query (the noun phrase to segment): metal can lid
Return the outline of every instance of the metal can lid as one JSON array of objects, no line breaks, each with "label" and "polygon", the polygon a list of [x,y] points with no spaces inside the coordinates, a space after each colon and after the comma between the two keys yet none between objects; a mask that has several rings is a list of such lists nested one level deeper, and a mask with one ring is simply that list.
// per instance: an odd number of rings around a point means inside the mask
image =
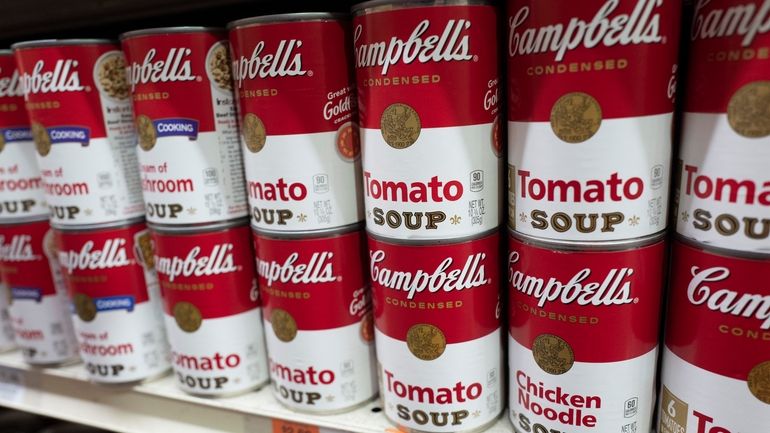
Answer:
[{"label": "metal can lid", "polygon": [[222,221],[200,224],[174,225],[151,223],[148,222],[148,227],[155,232],[163,234],[170,234],[182,236],[187,235],[193,235],[226,230],[234,227],[247,226],[249,217],[238,218]]},{"label": "metal can lid", "polygon": [[299,240],[308,239],[329,238],[354,232],[364,230],[364,222],[359,222],[354,224],[326,229],[309,231],[293,232],[287,232],[267,231],[257,227],[252,224],[250,229],[260,237],[272,239]]},{"label": "metal can lid", "polygon": [[220,27],[198,26],[179,26],[173,27],[162,27],[141,29],[125,32],[119,35],[119,39],[122,41],[131,38],[141,36],[161,34],[186,33],[224,33],[225,29]]},{"label": "metal can lid", "polygon": [[666,239],[666,230],[654,234],[636,238],[614,241],[595,241],[591,242],[581,241],[565,241],[549,239],[544,239],[522,234],[513,230],[508,226],[508,235],[521,242],[536,246],[537,247],[561,251],[609,252],[630,250],[650,246]]},{"label": "metal can lid", "polygon": [[709,254],[732,258],[751,260],[770,261],[770,254],[766,252],[762,252],[739,250],[721,247],[706,243],[700,242],[694,239],[683,236],[677,232],[673,238],[676,241],[687,246],[703,251]]},{"label": "metal can lid", "polygon": [[487,238],[499,234],[499,228],[494,228],[492,229],[477,233],[459,237],[439,239],[410,239],[394,238],[377,234],[367,230],[367,235],[372,238],[382,242],[395,245],[410,246],[414,247],[419,246],[430,246],[453,245],[461,244]]},{"label": "metal can lid", "polygon": [[10,49],[0,49],[0,56],[8,56],[13,55],[13,51]]},{"label": "metal can lid", "polygon": [[248,27],[255,25],[271,24],[289,22],[312,21],[335,21],[350,20],[350,14],[334,12],[302,12],[300,13],[295,13],[277,14],[251,17],[236,20],[227,24],[226,29],[231,30],[235,28]]},{"label": "metal can lid", "polygon": [[491,5],[491,0],[409,0],[405,1],[393,0],[369,0],[352,6],[351,11],[356,15],[360,15],[369,12],[373,12],[381,10],[393,10],[416,7],[439,6],[460,6],[483,5]]},{"label": "metal can lid", "polygon": [[52,221],[50,225],[55,229],[61,232],[70,233],[92,232],[101,230],[123,228],[139,224],[145,224],[145,216],[140,216],[128,219],[112,222],[91,224],[75,225],[64,225],[58,224]]},{"label": "metal can lid", "polygon": [[48,39],[24,41],[12,44],[11,49],[15,51],[16,50],[31,48],[45,47],[64,46],[93,45],[113,45],[117,44],[117,41],[110,39],[103,39],[96,38],[92,39]]}]

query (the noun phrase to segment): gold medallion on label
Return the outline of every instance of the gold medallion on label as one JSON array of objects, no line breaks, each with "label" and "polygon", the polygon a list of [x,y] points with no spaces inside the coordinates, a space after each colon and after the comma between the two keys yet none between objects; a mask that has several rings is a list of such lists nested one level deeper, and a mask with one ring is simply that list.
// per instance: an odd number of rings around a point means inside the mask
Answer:
[{"label": "gold medallion on label", "polygon": [[550,119],[552,129],[556,136],[563,141],[570,143],[581,143],[591,138],[598,130],[601,124],[602,118],[602,111],[597,101],[591,96],[582,92],[573,92],[564,95],[558,99],[552,108]]},{"label": "gold medallion on label", "polygon": [[148,151],[152,149],[156,143],[157,137],[155,127],[151,119],[143,114],[136,117],[136,125],[140,148],[145,151]]},{"label": "gold medallion on label", "polygon": [[429,361],[436,359],[442,355],[446,347],[446,339],[444,334],[438,327],[428,324],[416,324],[409,328],[407,332],[407,345],[411,353],[420,360]]},{"label": "gold medallion on label", "polygon": [[45,127],[39,123],[33,121],[31,125],[31,130],[34,142],[35,142],[38,153],[42,156],[48,155],[51,149],[51,142],[50,137]]},{"label": "gold medallion on label", "polygon": [[197,331],[200,327],[202,323],[202,316],[199,309],[191,303],[182,301],[175,304],[172,311],[176,322],[180,329],[186,332],[191,333]]},{"label": "gold medallion on label", "polygon": [[535,338],[532,347],[533,356],[538,366],[547,373],[554,375],[560,375],[565,373],[571,369],[574,364],[574,354],[570,345],[564,339],[552,334],[542,334]]},{"label": "gold medallion on label", "polygon": [[259,117],[251,113],[247,113],[243,118],[242,127],[242,133],[244,142],[248,150],[253,153],[259,152],[264,146],[266,142],[266,130],[265,126]]},{"label": "gold medallion on label", "polygon": [[295,338],[297,333],[297,326],[296,322],[291,315],[287,311],[280,309],[273,309],[271,313],[271,322],[275,335],[280,341],[289,342]]},{"label": "gold medallion on label", "polygon": [[754,81],[743,86],[735,92],[728,103],[727,112],[728,123],[735,132],[742,136],[749,138],[760,138],[770,135],[770,81]]},{"label": "gold medallion on label", "polygon": [[93,300],[87,295],[80,293],[76,293],[73,299],[73,303],[75,308],[76,313],[80,319],[86,322],[93,321],[97,313],[96,305]]},{"label": "gold medallion on label", "polygon": [[766,361],[757,365],[750,371],[747,379],[747,383],[750,391],[756,398],[766,404],[770,404],[770,361]]},{"label": "gold medallion on label", "polygon": [[401,103],[394,103],[386,108],[382,113],[380,125],[381,129],[381,133],[386,143],[395,149],[403,149],[408,147],[415,143],[419,136],[421,131],[421,124],[419,116],[415,110],[408,105]]}]

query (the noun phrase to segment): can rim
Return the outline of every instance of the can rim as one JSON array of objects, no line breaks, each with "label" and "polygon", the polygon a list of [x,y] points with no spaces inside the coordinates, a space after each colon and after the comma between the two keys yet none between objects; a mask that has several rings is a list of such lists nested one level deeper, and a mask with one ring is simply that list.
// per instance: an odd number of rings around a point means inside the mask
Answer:
[{"label": "can rim", "polygon": [[470,242],[490,237],[496,235],[500,235],[499,226],[485,231],[465,236],[450,238],[428,239],[421,238],[417,239],[408,239],[394,238],[374,233],[367,228],[366,232],[367,236],[380,242],[401,246],[416,247],[426,246],[427,247],[452,245],[462,243]]},{"label": "can rim", "polygon": [[58,224],[52,221],[50,223],[51,227],[63,233],[84,233],[110,229],[115,229],[129,227],[137,224],[146,223],[144,215],[136,217],[112,222],[81,225],[64,225]]},{"label": "can rim", "polygon": [[612,252],[623,251],[650,246],[666,239],[668,234],[665,230],[660,232],[640,237],[615,241],[596,241],[592,242],[580,241],[563,241],[548,239],[544,239],[520,233],[515,231],[507,226],[508,235],[516,240],[539,248],[543,248],[558,251],[567,251],[574,252],[578,251],[587,252]]},{"label": "can rim", "polygon": [[9,49],[0,49],[0,56],[6,56],[13,55],[13,50]]},{"label": "can rim", "polygon": [[148,222],[147,225],[152,231],[162,234],[170,234],[183,236],[207,233],[224,230],[235,227],[248,226],[249,218],[248,216],[234,219],[203,224],[201,225],[193,225],[173,226]]},{"label": "can rim", "polygon": [[369,0],[352,6],[351,11],[354,15],[360,15],[369,12],[375,12],[381,9],[397,10],[416,7],[435,6],[460,6],[483,5],[492,5],[491,0],[410,0],[403,2],[396,0]]},{"label": "can rim", "polygon": [[48,222],[50,218],[49,215],[39,215],[35,216],[15,218],[0,220],[0,226],[15,226],[27,224],[33,224],[43,222]]},{"label": "can rim", "polygon": [[81,39],[43,39],[18,42],[11,45],[11,49],[14,51],[22,49],[43,47],[60,46],[91,45],[115,45],[118,41],[113,39],[99,38],[85,38]]},{"label": "can rim", "polygon": [[356,222],[356,223],[338,227],[330,228],[329,230],[313,231],[291,232],[284,232],[264,231],[254,226],[254,223],[250,224],[251,231],[255,234],[264,238],[280,240],[297,240],[327,238],[340,235],[343,235],[360,231],[364,231],[365,226],[364,222]]},{"label": "can rim", "polygon": [[117,37],[121,41],[135,37],[148,35],[182,33],[203,33],[207,32],[212,33],[223,33],[227,30],[223,27],[203,26],[170,26],[166,27],[157,27],[134,30],[122,33]]},{"label": "can rim", "polygon": [[232,30],[238,28],[249,27],[257,25],[304,21],[325,21],[323,20],[335,21],[350,20],[350,14],[339,12],[301,12],[299,13],[292,13],[276,14],[257,16],[235,20],[230,22],[226,25],[226,30]]},{"label": "can rim", "polygon": [[731,249],[703,243],[691,238],[686,237],[678,233],[677,232],[673,238],[675,241],[687,246],[693,248],[703,251],[708,254],[737,259],[747,260],[770,261],[770,252],[765,252],[767,253]]}]

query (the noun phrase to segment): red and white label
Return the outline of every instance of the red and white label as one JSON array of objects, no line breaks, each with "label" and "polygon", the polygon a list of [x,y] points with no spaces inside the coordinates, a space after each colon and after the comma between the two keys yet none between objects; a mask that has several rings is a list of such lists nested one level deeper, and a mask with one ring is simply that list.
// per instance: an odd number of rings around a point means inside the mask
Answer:
[{"label": "red and white label", "polygon": [[770,25],[770,1],[697,0],[695,4],[694,15],[689,34],[689,62],[682,142],[675,186],[678,206],[675,212],[677,232],[686,238],[717,247],[741,251],[768,253],[770,248],[770,180],[766,168],[770,159],[770,130],[765,125],[767,103],[762,99],[770,87]]},{"label": "red and white label", "polygon": [[[646,246],[618,251],[570,251],[549,249],[522,242],[511,236],[509,240],[508,270],[509,316],[510,417],[516,428],[578,432],[613,431],[650,431],[653,410],[655,375],[659,329],[659,321],[666,247],[663,241]],[[539,361],[545,365],[558,371],[545,372]],[[544,342],[535,349],[538,340]]]},{"label": "red and white label", "polygon": [[[330,19],[257,24],[234,28],[229,34],[234,56],[233,71],[240,110],[244,159],[252,223],[259,230],[278,232],[322,230],[354,224],[364,219],[360,182],[356,174],[360,171],[360,149],[357,120],[357,104],[349,43],[349,22]],[[253,136],[261,129],[264,143]]]},{"label": "red and white label", "polygon": [[367,229],[376,235],[401,239],[444,239],[476,235],[496,228],[500,224],[502,209],[499,202],[502,162],[499,111],[499,68],[497,56],[497,18],[495,8],[488,5],[463,5],[398,8],[394,10],[364,11],[355,17],[353,24],[354,49],[359,100]]},{"label": "red and white label", "polygon": [[[369,237],[370,275],[372,280],[377,350],[380,369],[380,388],[387,417],[407,428],[423,431],[446,432],[473,430],[492,422],[503,410],[503,393],[501,310],[499,263],[500,239],[498,233],[480,239],[456,244],[416,245],[400,245]],[[435,349],[442,352],[434,360],[424,360],[414,355],[412,344],[420,345],[419,338],[413,340],[408,335],[420,329],[434,329],[434,340],[444,340]]]},{"label": "red and white label", "polygon": [[153,223],[168,225],[198,224],[226,220],[246,216],[247,208],[236,113],[236,103],[232,88],[228,46],[223,33],[202,31],[144,34],[124,39],[122,45],[127,58],[128,70],[139,141],[139,156],[142,190],[146,204],[147,220]]},{"label": "red and white label", "polygon": [[509,186],[512,202],[508,224],[519,233],[546,239],[592,242],[632,239],[660,232],[666,228],[670,160],[681,2],[674,0],[596,0],[576,2],[549,0],[544,3],[530,0],[508,0],[508,92]]},{"label": "red and white label", "polygon": [[190,234],[153,233],[155,251],[154,262],[163,296],[166,327],[172,351],[172,362],[180,388],[190,393],[208,395],[222,395],[251,389],[267,381],[267,364],[255,269],[248,225],[223,230]]},{"label": "red and white label", "polygon": [[31,123],[32,135],[37,147],[37,159],[42,177],[46,200],[51,212],[51,221],[61,226],[109,223],[144,215],[138,171],[135,131],[133,125],[130,95],[125,76],[125,60],[117,45],[106,43],[32,47],[16,49],[15,56],[24,92],[25,104]]},{"label": "red and white label", "polygon": [[[269,355],[269,367],[275,395],[284,404],[294,409],[311,412],[329,412],[353,407],[374,397],[377,393],[373,337],[371,326],[371,300],[364,265],[365,236],[362,230],[325,237],[297,239],[277,239],[254,234],[257,269],[264,314],[266,339]],[[339,349],[328,350],[331,346]]]},{"label": "red and white label", "polygon": [[4,197],[0,202],[0,221],[7,221],[23,219],[33,219],[49,216],[43,192],[43,186],[35,155],[35,149],[29,124],[29,120],[25,109],[20,76],[13,56],[9,53],[0,53],[0,193]]},{"label": "red and white label", "polygon": [[151,265],[151,235],[142,222],[127,226],[81,232],[55,230],[55,236],[59,260],[75,312],[73,320],[81,355],[91,380],[103,383],[124,383],[146,379],[160,374],[169,369],[169,350],[164,331],[160,290],[155,272]]},{"label": "red and white label", "polygon": [[[708,432],[732,433],[762,431],[770,422],[770,412],[768,412],[767,373],[769,366],[762,370],[759,365],[770,361],[770,264],[767,259],[753,259],[733,257],[709,252],[678,241],[674,243],[667,317],[660,416],[661,426],[659,431],[667,433],[677,432],[688,433]],[[756,367],[759,372],[754,379],[747,380]],[[752,393],[752,388],[758,390],[764,401]]]},{"label": "red and white label", "polygon": [[46,364],[65,363],[77,359],[78,347],[72,327],[68,298],[55,257],[53,241],[48,220],[21,224],[0,226],[0,272],[3,283],[9,291],[8,312],[17,345],[21,348],[25,361],[32,364]]}]

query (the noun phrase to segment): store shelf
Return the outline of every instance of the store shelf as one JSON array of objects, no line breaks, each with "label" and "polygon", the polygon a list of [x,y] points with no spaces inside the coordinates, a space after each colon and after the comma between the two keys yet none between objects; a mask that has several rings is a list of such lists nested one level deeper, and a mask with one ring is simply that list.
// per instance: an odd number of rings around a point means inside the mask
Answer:
[{"label": "store shelf", "polygon": [[[82,364],[52,369],[32,368],[23,362],[20,353],[13,352],[0,355],[0,405],[124,433],[165,433],[174,432],[197,433],[258,433],[279,431],[283,433],[327,433],[350,432],[373,433],[394,433],[398,431],[386,420],[377,403],[373,402],[346,414],[319,416],[300,414],[287,410],[272,397],[269,389],[230,398],[206,399],[189,396],[178,390],[170,376],[148,383],[132,387],[106,387],[88,383]],[[508,421],[501,419],[488,433],[511,433],[512,429]],[[274,420],[286,420],[296,423],[321,427],[316,430]]]}]

